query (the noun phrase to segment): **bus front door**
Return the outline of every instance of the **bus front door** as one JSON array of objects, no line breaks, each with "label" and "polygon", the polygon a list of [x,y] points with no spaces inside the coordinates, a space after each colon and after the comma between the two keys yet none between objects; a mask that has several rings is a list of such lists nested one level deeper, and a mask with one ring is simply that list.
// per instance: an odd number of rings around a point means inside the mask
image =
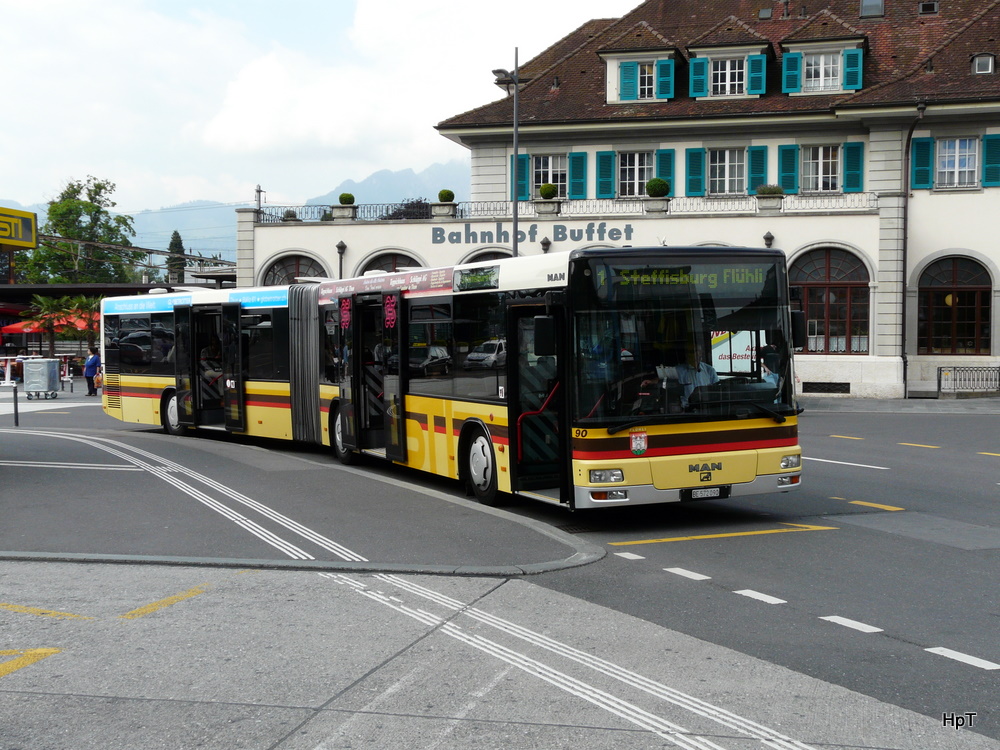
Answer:
[{"label": "bus front door", "polygon": [[180,424],[193,426],[223,428],[233,431],[245,430],[243,382],[243,351],[240,327],[240,305],[227,303],[222,305],[200,306],[178,309],[175,315],[175,377],[177,392]]},{"label": "bus front door", "polygon": [[511,324],[516,332],[515,350],[508,355],[508,361],[515,370],[514,377],[509,381],[514,387],[509,402],[511,409],[510,422],[512,429],[511,442],[514,449],[513,486],[516,491],[539,496],[548,501],[566,502],[568,462],[562,459],[566,450],[564,430],[561,429],[563,396],[561,392],[563,377],[558,354],[539,356],[535,354],[534,337],[535,315],[545,315],[545,307],[531,305],[510,308]]}]

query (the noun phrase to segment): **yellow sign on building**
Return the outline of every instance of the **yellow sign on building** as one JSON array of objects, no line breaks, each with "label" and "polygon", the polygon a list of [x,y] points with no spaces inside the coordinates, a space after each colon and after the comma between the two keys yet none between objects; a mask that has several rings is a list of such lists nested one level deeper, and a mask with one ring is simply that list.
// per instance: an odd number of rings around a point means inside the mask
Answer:
[{"label": "yellow sign on building", "polygon": [[33,248],[37,247],[37,215],[33,213],[0,207],[0,246],[7,245],[16,247]]}]

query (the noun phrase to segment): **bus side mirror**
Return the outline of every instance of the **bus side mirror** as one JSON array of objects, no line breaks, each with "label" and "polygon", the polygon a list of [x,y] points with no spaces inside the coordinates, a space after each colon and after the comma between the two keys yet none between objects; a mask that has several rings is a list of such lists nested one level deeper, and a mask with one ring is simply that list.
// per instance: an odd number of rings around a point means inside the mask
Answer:
[{"label": "bus side mirror", "polygon": [[807,329],[805,312],[801,311],[791,311],[792,343],[794,349],[804,349],[807,345]]},{"label": "bus side mirror", "polygon": [[556,323],[554,316],[534,316],[534,354],[537,356],[557,356]]}]

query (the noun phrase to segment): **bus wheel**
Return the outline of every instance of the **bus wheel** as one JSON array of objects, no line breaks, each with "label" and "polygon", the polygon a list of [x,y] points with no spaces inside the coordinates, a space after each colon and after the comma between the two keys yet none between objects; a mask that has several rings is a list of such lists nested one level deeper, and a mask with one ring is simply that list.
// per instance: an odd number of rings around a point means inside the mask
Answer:
[{"label": "bus wheel", "polygon": [[339,406],[333,419],[333,436],[332,443],[336,457],[343,465],[354,465],[359,463],[360,455],[344,445],[344,420],[346,419],[345,410]]},{"label": "bus wheel", "polygon": [[179,423],[179,413],[178,400],[176,392],[172,392],[165,400],[161,407],[163,429],[168,434],[176,436],[181,436],[187,434],[187,427]]},{"label": "bus wheel", "polygon": [[484,430],[478,429],[467,444],[466,463],[466,477],[468,484],[477,500],[484,505],[493,507],[500,504],[497,487],[496,464],[492,443]]}]

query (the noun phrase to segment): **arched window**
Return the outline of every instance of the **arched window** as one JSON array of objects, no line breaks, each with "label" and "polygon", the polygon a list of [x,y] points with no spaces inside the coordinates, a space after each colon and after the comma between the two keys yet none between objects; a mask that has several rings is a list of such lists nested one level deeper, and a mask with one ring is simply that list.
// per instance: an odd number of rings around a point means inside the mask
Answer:
[{"label": "arched window", "polygon": [[869,275],[867,269],[857,256],[843,249],[827,248],[809,251],[794,262],[790,269],[790,285],[801,288],[803,309],[806,313],[808,337],[807,353],[851,354],[867,353],[869,349]]},{"label": "arched window", "polygon": [[412,258],[406,255],[399,253],[384,253],[376,257],[367,263],[361,271],[362,274],[373,270],[380,270],[388,272],[395,272],[401,269],[420,266],[420,264]]},{"label": "arched window", "polygon": [[302,277],[325,277],[329,275],[319,262],[306,256],[294,255],[281,258],[268,268],[264,275],[262,285],[267,286],[283,285],[293,283],[295,278]]},{"label": "arched window", "polygon": [[510,253],[499,251],[485,251],[475,255],[464,262],[469,263],[508,259],[512,257]]},{"label": "arched window", "polygon": [[991,280],[987,271],[980,263],[968,258],[948,257],[937,261],[928,266],[921,275],[919,283],[918,353],[923,354],[950,354],[989,355],[990,348]]}]

